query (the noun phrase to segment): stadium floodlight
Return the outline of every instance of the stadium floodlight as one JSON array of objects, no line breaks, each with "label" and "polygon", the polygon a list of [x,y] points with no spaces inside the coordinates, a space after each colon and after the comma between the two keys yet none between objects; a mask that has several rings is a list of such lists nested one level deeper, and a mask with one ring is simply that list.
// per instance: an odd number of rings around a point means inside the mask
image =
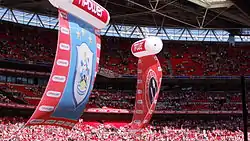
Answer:
[{"label": "stadium floodlight", "polygon": [[187,0],[198,5],[205,8],[209,9],[216,8],[231,7],[233,4],[234,3],[229,0]]}]

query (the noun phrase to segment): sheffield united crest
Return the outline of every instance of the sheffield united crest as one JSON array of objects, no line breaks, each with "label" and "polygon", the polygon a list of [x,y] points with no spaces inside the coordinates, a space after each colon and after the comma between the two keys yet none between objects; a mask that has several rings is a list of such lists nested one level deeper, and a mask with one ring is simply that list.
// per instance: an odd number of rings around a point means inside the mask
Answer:
[{"label": "sheffield united crest", "polygon": [[[147,99],[146,100],[148,104],[149,105],[151,105],[153,102],[155,96],[158,91],[158,86],[156,73],[152,70],[150,69],[147,74],[147,76],[145,85],[146,91],[145,89],[146,94],[146,98],[147,97],[149,98]],[[149,108],[149,106],[147,107]]]}]

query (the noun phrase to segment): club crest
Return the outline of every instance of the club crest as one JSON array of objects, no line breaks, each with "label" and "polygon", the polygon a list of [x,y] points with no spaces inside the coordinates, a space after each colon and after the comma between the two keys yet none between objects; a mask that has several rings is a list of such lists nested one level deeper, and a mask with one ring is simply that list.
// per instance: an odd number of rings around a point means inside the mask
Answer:
[{"label": "club crest", "polygon": [[156,73],[152,70],[150,69],[147,75],[146,84],[145,88],[147,89],[146,92],[146,94],[148,98],[149,103],[152,104],[155,96],[157,94],[158,88],[157,78]]},{"label": "club crest", "polygon": [[76,105],[79,105],[86,97],[88,93],[90,86],[92,74],[92,68],[93,54],[86,43],[84,43],[80,46],[77,46],[77,61],[75,77],[74,82],[74,94]]}]

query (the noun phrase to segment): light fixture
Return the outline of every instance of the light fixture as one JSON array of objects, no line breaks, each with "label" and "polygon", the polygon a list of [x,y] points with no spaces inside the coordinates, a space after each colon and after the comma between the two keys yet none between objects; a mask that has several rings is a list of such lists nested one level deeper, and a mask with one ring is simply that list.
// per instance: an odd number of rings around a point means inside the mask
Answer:
[{"label": "light fixture", "polygon": [[209,9],[216,8],[230,7],[234,4],[229,0],[187,0],[198,5],[205,8]]}]

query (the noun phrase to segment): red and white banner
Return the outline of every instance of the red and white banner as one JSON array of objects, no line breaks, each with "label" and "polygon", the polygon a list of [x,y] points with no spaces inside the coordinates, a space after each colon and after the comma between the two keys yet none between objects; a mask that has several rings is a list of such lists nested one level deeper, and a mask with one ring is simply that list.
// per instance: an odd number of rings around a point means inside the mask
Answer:
[{"label": "red and white banner", "polygon": [[47,86],[43,96],[38,106],[32,116],[26,124],[26,126],[39,125],[58,125],[67,128],[71,128],[79,121],[75,120],[75,121],[72,120],[53,118],[52,115],[60,100],[65,87],[69,72],[71,47],[70,46],[71,43],[70,38],[70,30],[69,23],[67,17],[67,12],[66,12],[59,10],[59,24],[58,41],[56,54],[54,63],[50,78]]},{"label": "red and white banner", "polygon": [[93,88],[94,82],[98,69],[100,55],[101,45],[99,30],[89,24],[65,11],[59,9],[59,22],[58,39],[56,56],[50,78],[47,86],[42,98],[35,111],[25,126],[42,125],[50,125],[59,126],[70,129],[77,123],[83,112],[88,101],[90,95]]},{"label": "red and white banner", "polygon": [[132,122],[130,124],[131,129],[133,130],[137,130],[142,128],[146,126],[149,122],[155,109],[161,85],[162,77],[162,69],[159,62],[158,58],[154,55],[149,55],[151,56],[146,56],[139,58],[138,63],[138,68],[137,85],[136,100],[135,105],[135,109]]}]

